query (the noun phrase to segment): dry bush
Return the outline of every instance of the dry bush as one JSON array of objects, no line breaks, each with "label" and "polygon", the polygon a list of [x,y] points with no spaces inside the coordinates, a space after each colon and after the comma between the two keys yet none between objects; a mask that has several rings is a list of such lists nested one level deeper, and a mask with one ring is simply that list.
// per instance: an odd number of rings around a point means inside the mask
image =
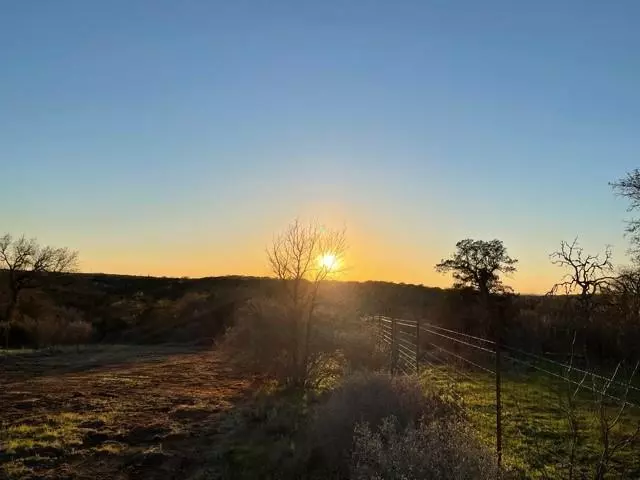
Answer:
[{"label": "dry bush", "polygon": [[382,425],[383,419],[393,415],[399,428],[415,427],[421,420],[431,422],[437,419],[457,417],[455,407],[443,400],[434,393],[428,392],[414,379],[409,377],[393,377],[388,374],[354,374],[331,394],[327,402],[319,407],[311,427],[310,442],[313,457],[319,462],[325,465],[330,465],[335,469],[335,473],[345,475],[349,468],[350,459],[354,448],[354,430],[358,424],[365,423],[375,432]]},{"label": "dry bush", "polygon": [[417,426],[410,425],[403,428],[397,418],[391,416],[384,419],[378,429],[372,429],[368,423],[359,423],[355,429],[354,446],[351,459],[350,478],[354,480],[435,479],[473,480],[499,478],[496,464],[490,452],[475,437],[473,433],[463,422],[440,419],[420,422]]},{"label": "dry bush", "polygon": [[51,314],[47,314],[35,320],[33,324],[32,337],[35,341],[35,345],[39,348],[43,347],[47,347],[59,344],[60,337],[65,325],[64,321],[58,316]]},{"label": "dry bush", "polygon": [[290,351],[292,329],[284,308],[274,300],[255,300],[248,303],[239,310],[235,325],[227,331],[222,346],[227,352],[236,367],[249,370],[253,373],[265,374],[283,383],[292,375]]},{"label": "dry bush", "polygon": [[156,300],[151,298],[141,301],[130,302],[129,317],[123,326],[116,325],[116,330],[112,336],[117,340],[140,343],[155,343],[196,341],[203,345],[210,345],[218,335],[222,333],[232,322],[238,302],[233,292],[225,296],[195,291],[186,293],[175,300],[165,299]]},{"label": "dry bush", "polygon": [[64,331],[64,343],[77,345],[87,343],[93,338],[93,328],[90,323],[82,320],[75,320],[68,323]]},{"label": "dry bush", "polygon": [[375,325],[364,323],[358,315],[353,313],[345,315],[329,307],[318,310],[319,319],[316,323],[314,331],[316,335],[315,344],[318,345],[320,340],[324,339],[326,348],[338,351],[343,361],[347,374],[363,371],[380,371],[388,366],[389,352],[383,349],[378,338],[378,331]]},{"label": "dry bush", "polygon": [[82,315],[78,310],[71,308],[65,308],[55,307],[39,313],[41,314],[35,318],[29,316],[23,315],[19,322],[28,334],[33,344],[37,347],[48,347],[56,345],[66,345],[86,343],[92,339],[93,335],[93,328],[91,324],[83,319]]},{"label": "dry bush", "polygon": [[[266,374],[284,384],[291,384],[295,376],[294,350],[299,344],[296,339],[295,323],[282,304],[274,299],[255,299],[244,306],[237,312],[235,325],[227,331],[223,344],[236,366],[250,370],[254,373]],[[376,346],[375,331],[358,320],[350,320],[337,316],[326,309],[318,309],[310,331],[308,359],[306,363],[305,386],[315,388],[332,386],[348,371],[367,369],[375,369],[383,366],[386,359]]]}]

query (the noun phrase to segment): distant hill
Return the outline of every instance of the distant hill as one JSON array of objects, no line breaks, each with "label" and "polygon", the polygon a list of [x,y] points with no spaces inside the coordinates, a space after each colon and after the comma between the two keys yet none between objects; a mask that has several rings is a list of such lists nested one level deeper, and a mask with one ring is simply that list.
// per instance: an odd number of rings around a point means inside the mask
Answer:
[{"label": "distant hill", "polygon": [[[30,344],[34,327],[40,328],[54,319],[58,329],[64,329],[64,322],[73,319],[91,323],[93,330],[93,340],[101,342],[123,342],[146,343],[195,341],[210,342],[232,323],[237,309],[252,298],[277,296],[278,280],[265,277],[237,276],[206,277],[193,279],[187,278],[158,277],[96,273],[74,273],[70,274],[45,274],[38,280],[41,288],[24,292],[20,303],[21,321],[16,322],[12,331],[13,344]],[[358,282],[352,281],[328,281],[323,284],[320,301],[334,305],[355,313],[392,313],[399,316],[411,316],[421,314],[437,303],[446,290],[421,286],[377,281]]]}]

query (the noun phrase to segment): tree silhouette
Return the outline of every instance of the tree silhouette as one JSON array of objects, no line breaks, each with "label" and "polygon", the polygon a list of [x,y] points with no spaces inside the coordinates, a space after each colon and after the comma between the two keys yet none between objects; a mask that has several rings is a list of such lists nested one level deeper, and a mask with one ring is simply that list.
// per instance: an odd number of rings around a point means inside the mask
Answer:
[{"label": "tree silhouette", "polygon": [[[629,200],[630,202],[627,211],[635,211],[640,209],[640,169],[636,169],[627,173],[626,176],[614,182],[611,182],[610,185],[617,194]],[[640,219],[635,218],[628,221],[626,230],[631,242],[631,251],[636,257],[636,261],[640,260]]]},{"label": "tree silhouette", "polygon": [[454,288],[470,287],[480,292],[482,298],[486,301],[491,294],[504,292],[511,289],[502,283],[499,274],[510,274],[516,271],[515,265],[518,261],[508,256],[506,248],[500,240],[496,239],[489,241],[466,239],[459,241],[456,245],[456,250],[450,258],[444,259],[435,266],[436,270],[440,272],[451,272],[455,281]]},{"label": "tree silhouette", "polygon": [[311,332],[320,282],[334,276],[339,272],[346,249],[345,231],[334,231],[325,229],[315,224],[304,225],[296,219],[285,231],[275,237],[273,243],[267,250],[267,256],[272,272],[281,282],[286,295],[286,306],[289,313],[292,328],[290,352],[292,376],[292,383],[303,386],[307,380],[309,368]]},{"label": "tree silhouette", "polygon": [[15,239],[8,233],[0,238],[0,269],[6,273],[6,278],[8,283],[9,297],[4,316],[5,335],[5,348],[8,348],[9,336],[12,322],[21,292],[26,289],[36,287],[39,276],[48,272],[57,273],[75,271],[77,264],[77,252],[64,248],[55,248],[38,244],[35,239],[28,239],[23,236]]},{"label": "tree silhouette", "polygon": [[607,246],[603,254],[586,254],[576,239],[570,244],[562,240],[559,250],[550,254],[550,260],[554,265],[564,268],[567,272],[560,282],[554,285],[549,293],[555,294],[561,291],[571,299],[573,295],[577,295],[579,308],[578,313],[581,322],[586,323],[591,321],[596,305],[594,301],[596,295],[600,294],[614,282],[611,248]]},{"label": "tree silhouette", "polygon": [[563,290],[567,295],[576,293],[584,300],[590,299],[595,295],[599,293],[614,280],[611,248],[607,246],[603,254],[585,254],[583,249],[578,243],[577,238],[570,244],[562,240],[560,250],[550,254],[550,259],[553,264],[568,270],[562,281],[554,285],[550,293],[555,293],[559,290]]}]

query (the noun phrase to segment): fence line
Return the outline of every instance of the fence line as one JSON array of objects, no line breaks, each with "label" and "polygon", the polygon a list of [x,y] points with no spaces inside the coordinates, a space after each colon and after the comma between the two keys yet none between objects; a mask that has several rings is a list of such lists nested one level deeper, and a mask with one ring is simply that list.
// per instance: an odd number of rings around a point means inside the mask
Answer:
[{"label": "fence line", "polygon": [[[528,390],[528,383],[523,386],[512,381],[515,375],[523,376],[527,382],[533,378],[525,371],[513,369],[512,365],[520,365],[539,373],[545,378],[560,380],[566,385],[571,385],[574,399],[580,390],[591,392],[596,395],[592,400],[601,402],[605,399],[616,402],[622,412],[628,407],[637,411],[640,420],[640,405],[628,398],[630,393],[640,392],[640,388],[631,384],[632,378],[626,383],[617,379],[618,370],[610,377],[497,342],[493,340],[443,327],[421,320],[413,320],[377,315],[366,317],[377,326],[380,342],[389,350],[391,371],[409,375],[419,373],[421,365],[429,366],[429,371],[446,378],[454,384],[462,385],[452,375],[450,370],[460,377],[468,380],[477,387],[494,395],[496,429],[495,433],[497,459],[501,459],[504,433],[501,425],[505,418],[510,421],[514,413],[509,413],[504,417],[503,408],[502,385],[506,380],[517,386],[513,396],[507,395],[508,408],[517,408],[516,420],[522,417],[518,396],[530,395],[523,399],[533,406],[548,403],[553,396],[546,399],[534,397],[547,395],[540,391]],[[539,424],[524,428],[516,422],[514,430],[525,439],[533,430],[538,432]],[[488,377],[473,376],[474,370],[495,377],[494,383],[488,383]],[[540,450],[539,444],[542,440],[535,438],[527,438],[527,444],[535,444],[535,449]],[[534,362],[552,365],[559,368],[560,372],[555,372]],[[570,375],[574,372],[580,373],[582,378],[580,382]],[[550,392],[559,385],[551,382],[546,386]],[[601,387],[596,386],[596,379],[605,382]],[[557,445],[549,450],[559,455]],[[472,359],[465,357],[465,353],[473,353]],[[585,381],[589,376],[592,380],[592,386]],[[619,394],[616,388],[623,388],[623,393]],[[502,373],[509,375],[505,381]],[[485,407],[482,416],[488,412]],[[533,382],[540,381],[536,376]],[[609,392],[613,390],[616,395]]]},{"label": "fence line", "polygon": [[472,344],[462,340],[458,339],[439,333],[433,331],[423,327],[420,328],[420,329],[427,332],[453,341],[473,348],[494,354],[497,353],[493,350],[491,350],[481,346]]},{"label": "fence line", "polygon": [[[501,348],[545,362],[558,366],[566,370],[579,372],[605,381],[614,385],[621,386],[636,391],[640,392],[640,388],[616,380],[608,377],[567,364],[538,355],[507,345],[501,345]],[[441,337],[459,344],[480,350],[495,355],[495,351],[469,342],[436,332],[423,326],[428,325],[453,334],[495,345],[494,341],[443,328],[420,322],[419,330]],[[538,371],[588,390],[601,394],[613,400],[622,401],[622,399],[613,395],[608,394],[604,391],[596,390],[588,386],[575,381],[560,374],[547,370],[532,363],[521,360],[510,355],[504,354],[505,358]],[[482,366],[432,343],[426,342],[433,346],[455,357],[485,371],[495,374],[496,372]],[[418,322],[414,321],[401,320],[396,322],[396,325],[401,325],[416,328]],[[393,343],[393,338],[389,336],[384,337],[388,342]],[[634,407],[640,407],[640,406],[628,401],[626,403]],[[402,339],[395,338],[398,344],[402,345]],[[392,322],[392,320],[385,317],[380,317],[385,321]],[[406,332],[397,332],[396,337],[402,334],[406,334]],[[413,338],[418,337],[414,335]]]},{"label": "fence line", "polygon": [[[382,316],[370,317],[378,320],[376,320],[378,326],[380,339],[389,347],[390,355],[390,363],[393,372],[399,370],[406,374],[415,373],[419,370],[419,346],[416,340],[418,336],[417,332],[418,328],[418,323],[410,320],[395,319]],[[417,331],[413,334],[403,330],[401,328],[408,328]]]},{"label": "fence line", "polygon": [[433,329],[444,331],[475,340],[490,344],[495,345],[496,342],[486,339],[480,337],[474,336],[453,330],[438,326],[428,323],[424,322],[420,322],[422,326],[427,326]]},{"label": "fence line", "polygon": [[619,386],[627,387],[633,390],[640,392],[640,388],[617,381],[614,379],[592,372],[579,368],[575,366],[563,363],[538,355],[513,347],[503,345],[503,348],[522,355],[562,367],[564,369],[581,373],[586,374],[591,376]]},{"label": "fence line", "polygon": [[[606,388],[602,390],[599,390],[584,384],[584,382],[578,382],[561,375],[539,367],[531,363],[516,358],[506,354],[503,356],[512,361],[534,369],[538,371],[559,379],[563,381],[574,385],[578,387],[598,394],[608,398],[636,408],[640,406],[627,400],[606,393]],[[586,376],[591,375],[595,376],[596,375],[588,372]]]},{"label": "fence line", "polygon": [[462,356],[448,350],[442,347],[429,342],[428,344],[439,350],[444,352],[477,368],[493,375],[496,375],[496,372],[488,368],[482,366]]}]

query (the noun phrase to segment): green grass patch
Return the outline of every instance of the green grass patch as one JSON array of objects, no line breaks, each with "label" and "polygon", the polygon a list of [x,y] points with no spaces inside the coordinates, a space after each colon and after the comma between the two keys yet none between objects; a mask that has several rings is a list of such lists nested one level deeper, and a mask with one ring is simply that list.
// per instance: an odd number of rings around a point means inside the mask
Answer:
[{"label": "green grass patch", "polygon": [[[575,386],[543,374],[513,370],[503,373],[502,388],[503,457],[505,466],[525,478],[567,478],[569,470],[573,438],[568,412],[568,400],[575,392]],[[496,443],[496,398],[495,377],[488,373],[462,371],[443,366],[425,367],[421,374],[422,380],[445,394],[453,397],[467,414],[471,423],[483,440],[493,447]],[[578,432],[574,449],[574,476],[579,477],[583,474],[592,479],[603,449],[598,406],[593,393],[583,388],[574,397],[574,413]],[[608,464],[608,477],[613,478],[640,478],[640,458],[637,441],[620,447]],[[623,412],[618,423],[611,431],[611,445],[622,441],[633,433],[640,423],[640,409],[628,406]],[[620,409],[614,402],[605,406],[606,417],[612,420]]]},{"label": "green grass patch", "polygon": [[4,428],[0,436],[0,451],[6,457],[1,469],[8,478],[21,478],[32,472],[31,466],[36,464],[41,465],[56,461],[83,448],[83,439],[85,434],[92,429],[82,427],[88,422],[96,422],[107,423],[111,420],[109,414],[83,414],[72,412],[61,412],[56,414],[48,414],[39,418],[37,422],[22,423]]},{"label": "green grass patch", "polygon": [[82,436],[77,426],[82,420],[82,416],[69,412],[57,415],[49,415],[42,421],[36,424],[20,424],[7,428],[2,443],[7,454],[13,454],[32,451],[36,453],[46,448],[65,449],[82,444]]}]

